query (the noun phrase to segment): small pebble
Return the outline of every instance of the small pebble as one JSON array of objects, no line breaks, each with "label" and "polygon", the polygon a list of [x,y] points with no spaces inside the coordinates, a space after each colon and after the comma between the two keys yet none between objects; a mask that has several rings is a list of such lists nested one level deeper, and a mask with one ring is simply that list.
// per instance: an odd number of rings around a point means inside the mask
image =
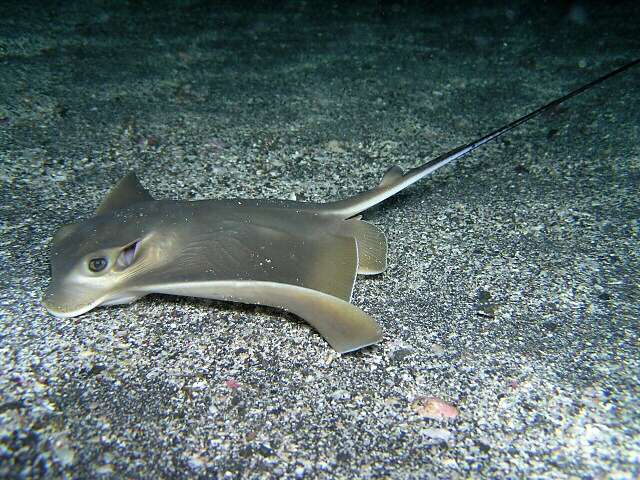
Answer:
[{"label": "small pebble", "polygon": [[453,434],[449,431],[445,429],[439,428],[425,428],[420,431],[421,435],[430,439],[445,443],[449,441],[453,438]]},{"label": "small pebble", "polygon": [[235,380],[236,379],[230,378],[226,380],[225,380],[224,384],[227,388],[232,389],[236,389],[240,387],[240,383]]}]

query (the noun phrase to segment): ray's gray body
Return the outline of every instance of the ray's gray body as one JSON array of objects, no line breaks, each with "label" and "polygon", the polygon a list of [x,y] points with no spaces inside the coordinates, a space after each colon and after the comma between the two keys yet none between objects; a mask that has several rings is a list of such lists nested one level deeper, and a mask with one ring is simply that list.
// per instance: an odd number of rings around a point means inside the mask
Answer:
[{"label": "ray's gray body", "polygon": [[[384,235],[374,226],[357,219],[347,220],[320,205],[262,200],[153,201],[131,173],[114,188],[96,216],[80,224],[66,227],[54,238],[51,263],[53,280],[45,296],[45,305],[56,316],[77,316],[99,305],[127,303],[150,293],[183,295],[266,305],[286,309],[305,319],[319,331],[337,351],[348,351],[376,342],[381,335],[377,324],[363,312],[349,303],[356,273],[378,273],[384,270],[386,251]],[[107,259],[112,270],[96,273],[90,271],[86,264],[95,257]],[[124,198],[128,204],[123,206],[119,200]]]},{"label": "ray's gray body", "polygon": [[[213,200],[189,202],[183,201],[154,200],[133,175],[129,174],[112,190],[93,217],[80,223],[64,226],[53,239],[51,258],[52,280],[45,294],[44,302],[48,311],[59,317],[77,316],[98,306],[128,303],[150,293],[181,295],[272,306],[290,311],[307,321],[339,352],[352,351],[380,341],[381,332],[376,322],[361,310],[349,303],[356,274],[378,274],[385,270],[387,246],[384,234],[376,227],[361,220],[357,215],[454,160],[463,156],[548,109],[640,62],[636,60],[469,144],[459,147],[404,174],[398,166],[389,169],[378,187],[346,200],[322,204],[261,200]],[[94,259],[104,259],[104,267],[97,272],[89,268]]]}]

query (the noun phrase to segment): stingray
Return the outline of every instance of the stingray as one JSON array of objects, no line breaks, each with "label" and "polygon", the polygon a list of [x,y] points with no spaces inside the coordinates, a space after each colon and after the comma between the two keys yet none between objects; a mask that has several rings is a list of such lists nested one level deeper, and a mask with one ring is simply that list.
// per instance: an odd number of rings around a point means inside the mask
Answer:
[{"label": "stingray", "polygon": [[152,293],[196,297],[269,306],[289,311],[309,323],[338,353],[353,351],[380,341],[383,332],[375,320],[350,302],[356,275],[377,275],[386,269],[387,244],[385,236],[379,228],[361,219],[360,214],[447,164],[466,155],[538,115],[638,63],[637,59],[581,87],[470,143],[458,147],[405,173],[397,165],[388,169],[377,187],[347,199],[325,203],[307,203],[291,201],[234,199],[190,201],[154,200],[132,172],[124,177],[108,194],[93,216],[86,220],[61,227],[51,244],[51,281],[44,296],[44,306],[56,317],[76,317],[99,306],[126,304]]}]

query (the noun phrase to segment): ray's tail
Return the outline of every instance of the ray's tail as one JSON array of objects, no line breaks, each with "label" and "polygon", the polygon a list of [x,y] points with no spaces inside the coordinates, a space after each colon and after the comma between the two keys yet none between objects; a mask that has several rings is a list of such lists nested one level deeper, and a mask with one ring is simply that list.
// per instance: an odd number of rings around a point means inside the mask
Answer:
[{"label": "ray's tail", "polygon": [[344,200],[330,202],[323,205],[324,209],[343,218],[350,218],[381,202],[440,168],[455,160],[465,156],[474,150],[494,140],[504,134],[546,111],[614,76],[640,63],[640,57],[612,71],[607,74],[584,85],[559,98],[554,100],[506,125],[501,127],[482,137],[470,143],[458,147],[404,173],[398,166],[391,167],[385,174],[377,187]]}]

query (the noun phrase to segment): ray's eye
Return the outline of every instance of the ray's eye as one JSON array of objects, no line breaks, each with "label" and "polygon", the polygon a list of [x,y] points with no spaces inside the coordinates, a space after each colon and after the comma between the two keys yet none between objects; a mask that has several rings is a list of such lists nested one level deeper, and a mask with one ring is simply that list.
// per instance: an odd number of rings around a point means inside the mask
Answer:
[{"label": "ray's eye", "polygon": [[90,270],[93,272],[99,272],[105,269],[108,263],[106,258],[98,257],[100,258],[94,258],[90,260],[88,265]]}]

